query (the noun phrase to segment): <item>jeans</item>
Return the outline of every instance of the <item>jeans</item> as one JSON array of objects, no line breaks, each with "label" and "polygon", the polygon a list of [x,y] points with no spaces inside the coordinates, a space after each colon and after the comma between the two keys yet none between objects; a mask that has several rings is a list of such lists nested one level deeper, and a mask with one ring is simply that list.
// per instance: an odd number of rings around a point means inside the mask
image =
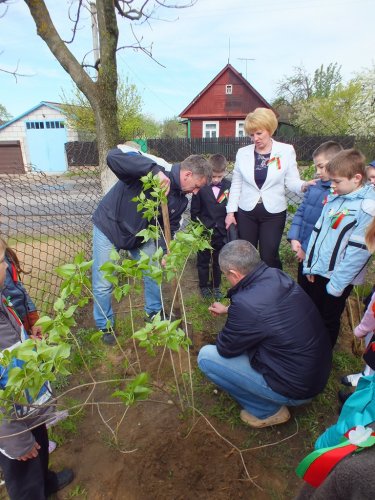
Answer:
[{"label": "jeans", "polygon": [[[92,286],[94,298],[93,315],[97,328],[102,330],[107,328],[107,320],[113,327],[114,323],[114,315],[112,307],[112,296],[113,286],[110,282],[103,278],[103,274],[100,268],[105,262],[110,261],[110,253],[114,246],[112,242],[94,225],[93,228],[93,253],[92,282]],[[144,289],[145,310],[147,314],[160,311],[162,308],[160,288],[156,282],[146,275],[143,275]],[[140,251],[142,251],[151,257],[156,252],[156,245],[153,240],[149,240],[138,248],[129,250],[132,258],[138,260],[140,256]]]},{"label": "jeans", "polygon": [[298,400],[292,399],[275,392],[269,387],[263,376],[252,368],[247,354],[243,354],[239,356],[231,358],[225,358],[219,355],[216,346],[210,345],[206,345],[199,351],[198,362],[199,367],[206,376],[219,387],[226,391],[247,411],[251,414],[260,419],[264,419],[274,414],[280,409],[282,405],[293,406],[297,406],[310,401],[310,399]]}]

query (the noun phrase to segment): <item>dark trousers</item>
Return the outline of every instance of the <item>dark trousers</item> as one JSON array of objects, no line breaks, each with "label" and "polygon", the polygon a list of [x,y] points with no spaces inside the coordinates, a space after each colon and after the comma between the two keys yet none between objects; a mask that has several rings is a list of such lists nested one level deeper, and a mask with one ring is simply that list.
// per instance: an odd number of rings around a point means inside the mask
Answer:
[{"label": "dark trousers", "polygon": [[340,322],[342,313],[345,307],[346,301],[350,294],[353,288],[353,285],[348,285],[344,290],[342,296],[336,297],[327,293],[326,286],[330,279],[328,279],[318,275],[314,275],[315,281],[309,288],[307,292],[317,307],[321,315],[330,337],[332,346],[333,348],[336,343],[340,329]]},{"label": "dark trousers", "polygon": [[47,496],[56,490],[57,484],[56,474],[48,469],[48,462],[49,458],[48,451],[48,437],[46,425],[41,425],[32,430],[35,439],[41,447],[38,452],[38,457],[24,461],[19,461],[15,459],[10,459],[0,452],[0,466],[3,471],[6,487],[11,500],[45,500]]},{"label": "dark trousers", "polygon": [[298,263],[298,267],[297,282],[302,289],[311,297],[311,294],[314,292],[310,289],[314,286],[314,284],[309,282],[306,277],[306,275],[303,275],[303,262]]},{"label": "dark trousers", "polygon": [[269,266],[275,268],[282,269],[282,265],[279,256],[279,248],[286,220],[286,211],[274,214],[267,211],[264,207],[262,203],[256,205],[254,209],[250,211],[245,211],[238,208],[237,217],[238,231],[239,239],[243,239],[249,241],[255,248],[259,248],[260,258]]},{"label": "dark trousers", "polygon": [[[197,253],[197,266],[199,282],[199,287],[201,288],[210,287],[215,288],[219,288],[221,283],[221,272],[218,260],[220,249],[215,248],[212,250],[208,250],[201,251]],[[212,270],[212,276],[210,276],[210,265]],[[213,279],[211,281],[210,277]]]}]

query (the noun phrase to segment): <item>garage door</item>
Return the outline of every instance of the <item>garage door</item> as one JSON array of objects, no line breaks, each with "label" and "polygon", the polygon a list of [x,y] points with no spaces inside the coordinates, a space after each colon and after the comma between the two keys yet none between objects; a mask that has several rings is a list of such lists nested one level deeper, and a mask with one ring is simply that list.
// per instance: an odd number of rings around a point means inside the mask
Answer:
[{"label": "garage door", "polygon": [[0,173],[13,174],[20,174],[25,173],[24,163],[23,161],[20,143],[20,141],[0,141]]}]

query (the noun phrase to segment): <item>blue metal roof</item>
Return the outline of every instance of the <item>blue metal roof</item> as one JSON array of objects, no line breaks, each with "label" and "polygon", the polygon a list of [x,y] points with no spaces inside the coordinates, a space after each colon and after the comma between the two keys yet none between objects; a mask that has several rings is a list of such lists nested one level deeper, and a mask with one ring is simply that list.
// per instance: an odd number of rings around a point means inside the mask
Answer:
[{"label": "blue metal roof", "polygon": [[7,127],[15,122],[19,120],[28,114],[43,106],[46,106],[61,113],[64,113],[62,109],[60,108],[58,103],[52,103],[47,101],[43,101],[38,104],[37,105],[18,116],[12,119],[0,126],[0,130],[1,130]]}]

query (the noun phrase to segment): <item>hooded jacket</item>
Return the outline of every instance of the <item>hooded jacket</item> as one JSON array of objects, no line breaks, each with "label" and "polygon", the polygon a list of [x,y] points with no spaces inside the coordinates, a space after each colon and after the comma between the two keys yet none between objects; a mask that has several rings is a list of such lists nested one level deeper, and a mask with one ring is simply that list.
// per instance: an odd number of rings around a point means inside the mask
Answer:
[{"label": "hooded jacket", "polygon": [[[107,154],[107,164],[119,180],[102,199],[93,215],[93,222],[100,230],[114,245],[118,249],[131,249],[140,247],[143,241],[143,237],[136,237],[136,233],[148,227],[149,223],[142,215],[142,211],[137,211],[137,203],[132,200],[143,191],[143,185],[140,179],[151,172],[155,175],[161,171],[170,178],[171,182],[168,197],[168,208],[172,235],[178,230],[181,217],[188,203],[185,193],[182,192],[180,182],[180,164],[173,165],[170,172],[166,171],[163,167],[156,164],[153,160],[138,153],[132,152],[125,153],[118,148],[114,148]],[[162,217],[160,216],[159,221],[163,227]],[[146,197],[150,196],[150,192],[145,192]],[[165,242],[160,243],[165,249]]]},{"label": "hooded jacket", "polygon": [[227,322],[218,336],[216,346],[220,355],[227,358],[247,353],[252,368],[261,373],[272,390],[291,399],[305,399],[313,397],[323,390],[328,379],[331,368],[331,348],[328,334],[318,311],[309,297],[291,278],[280,270],[269,267],[262,262],[229,291],[231,303],[228,310]]},{"label": "hooded jacket", "polygon": [[[43,405],[51,398],[51,393],[49,385],[45,384],[39,394],[37,400],[31,401],[27,393],[24,394],[32,405],[31,407],[15,406],[13,416],[4,416],[0,422],[0,452],[9,458],[16,459],[30,451],[35,442],[31,429],[46,422],[53,409],[52,405]],[[6,349],[11,350],[28,338],[20,321],[14,312],[8,307],[4,301],[4,297],[0,293],[0,389],[4,388],[8,379],[9,368],[1,367],[1,352]],[[13,359],[13,366],[19,366],[23,362],[16,359]]]},{"label": "hooded jacket", "polygon": [[365,244],[365,234],[367,227],[375,215],[375,191],[372,186],[367,185],[346,195],[329,195],[320,217],[314,227],[309,243],[303,265],[303,273],[310,275],[319,275],[329,279],[327,286],[327,292],[334,296],[341,296],[345,288],[351,284],[359,284],[363,282],[367,264],[371,255]]},{"label": "hooded jacket", "polygon": [[315,185],[310,186],[305,194],[302,202],[298,208],[293,218],[287,237],[288,240],[296,240],[300,242],[303,250],[306,252],[311,234],[315,225],[321,214],[325,203],[330,192],[331,181],[326,181],[318,180]]}]

